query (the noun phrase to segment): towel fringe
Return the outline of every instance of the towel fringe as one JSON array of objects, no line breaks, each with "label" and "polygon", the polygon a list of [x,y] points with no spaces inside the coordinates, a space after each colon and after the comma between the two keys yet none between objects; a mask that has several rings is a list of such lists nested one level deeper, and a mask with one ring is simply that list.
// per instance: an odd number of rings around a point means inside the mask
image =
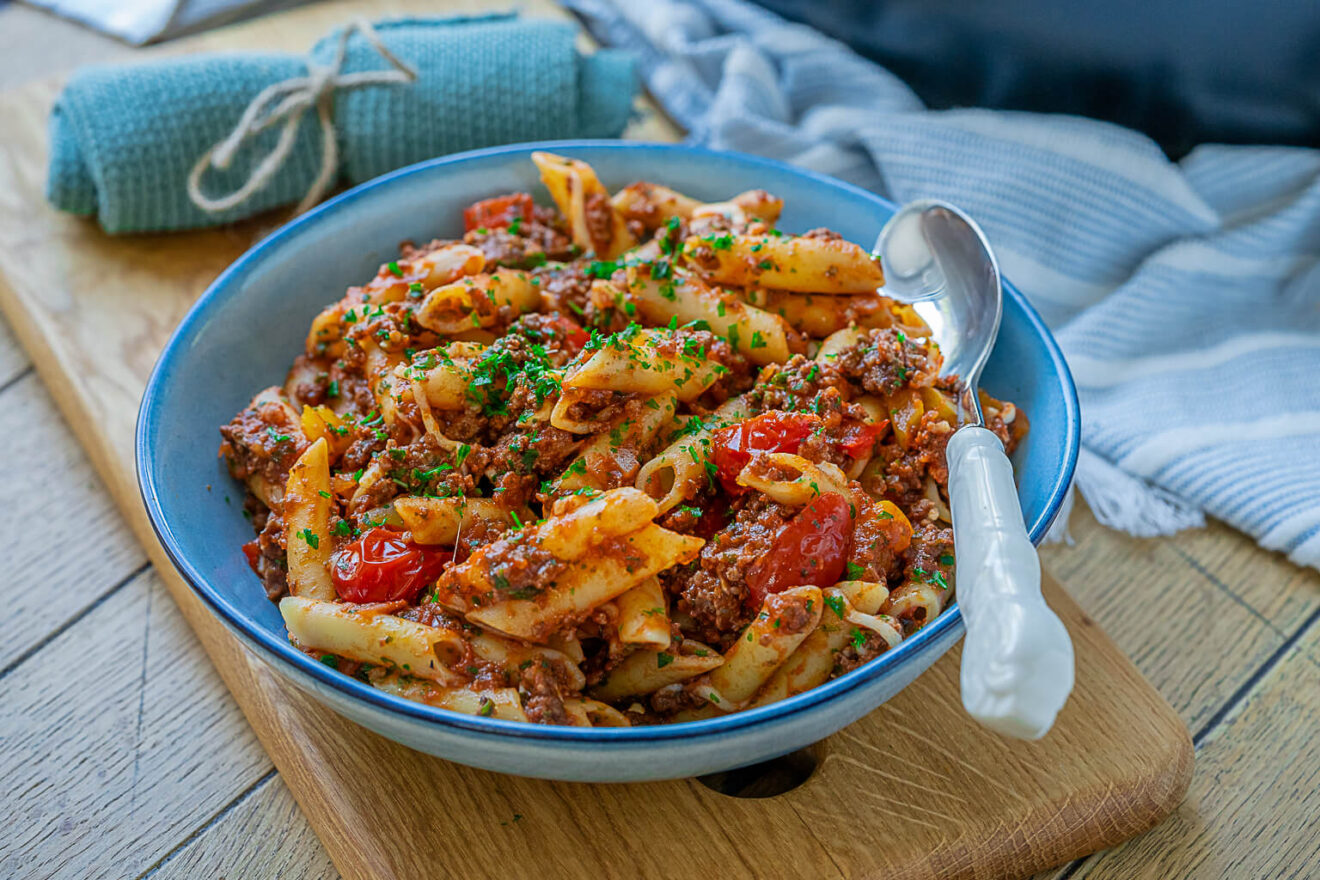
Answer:
[{"label": "towel fringe", "polygon": [[1205,515],[1201,509],[1188,504],[1167,491],[1123,471],[1101,456],[1083,448],[1079,456],[1075,482],[1099,522],[1108,527],[1124,531],[1139,537],[1167,536],[1186,529],[1205,527]]}]

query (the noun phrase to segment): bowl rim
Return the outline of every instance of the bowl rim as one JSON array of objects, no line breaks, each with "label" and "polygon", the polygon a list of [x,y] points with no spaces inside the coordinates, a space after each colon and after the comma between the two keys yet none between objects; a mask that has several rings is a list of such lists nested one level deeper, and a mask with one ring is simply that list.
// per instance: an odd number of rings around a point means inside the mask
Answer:
[{"label": "bowl rim", "polygon": [[[894,649],[837,678],[779,702],[710,719],[659,725],[589,728],[552,726],[467,715],[393,696],[336,671],[293,647],[287,639],[253,624],[188,560],[160,506],[149,441],[158,433],[156,403],[187,341],[224,299],[228,290],[271,252],[376,189],[437,169],[485,159],[522,157],[534,150],[564,151],[673,152],[689,154],[699,161],[731,161],[784,173],[859,197],[893,211],[894,203],[867,190],[829,176],[765,157],[680,143],[579,139],[511,144],[456,153],[401,168],[355,186],[281,226],[248,249],[209,285],[175,328],[156,361],[144,391],[135,427],[135,459],[139,488],[151,526],[171,562],[191,588],[220,619],[268,657],[340,695],[386,713],[462,731],[565,745],[588,742],[600,745],[691,740],[722,735],[771,722],[781,722],[836,699],[890,673],[931,648],[963,622],[956,598],[944,612]],[[1080,414],[1075,384],[1059,346],[1035,309],[1011,283],[1004,281],[1005,295],[1021,308],[1064,384],[1063,468],[1055,475],[1044,510],[1027,529],[1033,544],[1039,543],[1059,513],[1073,477],[1080,446]]]}]

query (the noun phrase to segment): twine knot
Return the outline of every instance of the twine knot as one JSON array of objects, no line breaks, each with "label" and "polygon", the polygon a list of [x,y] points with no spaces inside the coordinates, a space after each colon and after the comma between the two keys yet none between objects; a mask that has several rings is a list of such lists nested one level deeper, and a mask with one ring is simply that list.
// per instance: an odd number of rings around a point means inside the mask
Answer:
[{"label": "twine knot", "polygon": [[[376,85],[401,84],[417,81],[417,72],[387,48],[369,22],[360,18],[352,21],[340,31],[334,59],[328,66],[308,60],[308,75],[269,85],[252,100],[229,135],[206,151],[192,168],[187,181],[187,192],[192,202],[204,211],[217,213],[240,205],[265,186],[283,165],[292,150],[303,115],[315,105],[322,134],[321,164],[317,175],[293,214],[300,214],[319,202],[334,182],[339,156],[333,121],[333,100],[336,90]],[[211,166],[221,171],[229,168],[243,143],[282,122],[284,126],[275,145],[253,168],[246,182],[236,191],[218,198],[208,197],[201,189],[202,176]],[[350,38],[358,32],[393,69],[342,73]]]}]

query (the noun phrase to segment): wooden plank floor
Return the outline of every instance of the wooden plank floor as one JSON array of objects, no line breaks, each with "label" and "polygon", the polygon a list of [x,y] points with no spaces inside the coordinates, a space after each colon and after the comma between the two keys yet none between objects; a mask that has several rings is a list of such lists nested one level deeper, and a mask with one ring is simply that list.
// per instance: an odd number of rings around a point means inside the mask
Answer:
[{"label": "wooden plank floor", "polygon": [[[131,537],[8,328],[0,320],[0,483],[8,488],[0,520],[11,540],[0,590],[0,623],[9,637],[0,645],[0,802],[10,805],[0,847],[0,878],[334,878],[336,871]],[[1137,540],[1105,530],[1080,503],[1071,523],[1077,545],[1046,549],[1046,563],[1182,714],[1197,742],[1197,770],[1188,799],[1171,819],[1141,838],[1049,874],[1050,878],[1307,877],[1320,875],[1314,827],[1320,799],[1320,574],[1293,566],[1221,525],[1163,540]],[[24,6],[0,6],[0,89],[73,66],[129,54],[128,48]]]}]

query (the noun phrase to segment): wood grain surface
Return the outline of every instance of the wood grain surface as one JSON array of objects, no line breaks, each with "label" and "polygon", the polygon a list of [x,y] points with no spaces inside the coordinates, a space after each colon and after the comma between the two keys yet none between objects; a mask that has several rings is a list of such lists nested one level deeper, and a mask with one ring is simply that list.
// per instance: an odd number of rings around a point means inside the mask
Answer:
[{"label": "wood grain surface", "polygon": [[[335,877],[335,870],[286,786],[249,733],[211,666],[199,661],[195,638],[111,510],[107,495],[67,432],[101,413],[55,384],[70,423],[62,422],[23,355],[0,322],[0,436],[5,437],[0,473],[24,508],[0,512],[10,535],[22,535],[41,513],[55,511],[62,530],[75,536],[52,566],[50,542],[21,541],[7,553],[18,574],[1,582],[5,631],[23,639],[0,658],[1,736],[7,747],[0,801],[21,805],[20,818],[0,840],[0,877]],[[1081,508],[1072,520],[1077,546],[1047,549],[1045,559],[1177,709],[1195,733],[1200,759],[1191,794],[1173,818],[1145,837],[1045,876],[1313,876],[1320,867],[1308,824],[1320,808],[1316,778],[1320,749],[1313,736],[1320,704],[1315,618],[1320,588],[1314,573],[1301,571],[1220,525],[1165,541],[1138,541],[1104,530]],[[10,128],[11,113],[49,99],[51,87],[7,98],[0,112],[0,258],[8,265],[49,255],[47,240],[85,245],[39,202],[40,163],[25,163],[10,131],[39,144],[45,109],[27,113],[25,127]],[[125,55],[130,50],[23,7],[0,7],[0,87],[73,63]],[[23,276],[38,298],[55,302],[68,286],[65,266],[45,266]],[[871,786],[872,798],[896,787],[919,812],[940,798],[886,779],[887,767],[869,759],[866,765],[887,782]],[[881,848],[890,838],[871,839],[850,816],[818,835]],[[266,23],[266,36],[207,35],[219,45],[229,38],[303,46],[311,39]],[[63,366],[38,335],[29,335],[44,376],[57,379]],[[965,721],[952,717],[933,739],[940,749],[967,732]],[[124,258],[152,262],[172,248],[157,238]],[[193,296],[228,256],[189,279]],[[528,819],[526,814],[492,839],[506,844]],[[715,869],[736,876],[748,872],[735,858]],[[80,46],[77,59],[41,44]],[[802,820],[818,828],[840,811]],[[167,278],[171,270],[147,268],[147,277]],[[88,353],[84,367],[99,370],[98,357]],[[719,806],[742,803],[707,793]],[[429,876],[445,876],[444,865],[433,865]],[[5,306],[12,311],[14,290],[6,289]]]}]

